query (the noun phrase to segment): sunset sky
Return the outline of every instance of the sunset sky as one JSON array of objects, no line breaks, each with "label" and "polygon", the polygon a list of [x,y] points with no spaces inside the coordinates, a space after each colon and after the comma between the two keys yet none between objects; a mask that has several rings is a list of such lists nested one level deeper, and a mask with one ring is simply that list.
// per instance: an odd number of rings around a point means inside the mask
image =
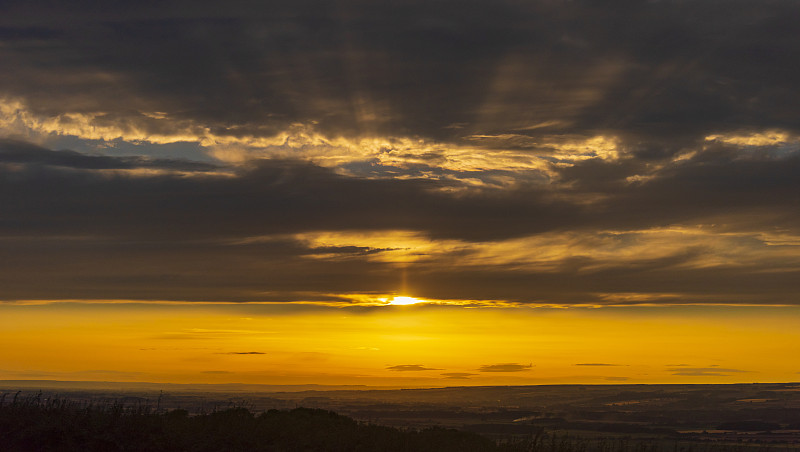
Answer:
[{"label": "sunset sky", "polygon": [[800,158],[800,3],[793,0],[622,1],[608,2],[555,0],[250,1],[45,2],[27,0],[0,3],[0,379],[139,381],[186,383],[345,384],[402,387],[503,384],[788,382],[800,380]]}]

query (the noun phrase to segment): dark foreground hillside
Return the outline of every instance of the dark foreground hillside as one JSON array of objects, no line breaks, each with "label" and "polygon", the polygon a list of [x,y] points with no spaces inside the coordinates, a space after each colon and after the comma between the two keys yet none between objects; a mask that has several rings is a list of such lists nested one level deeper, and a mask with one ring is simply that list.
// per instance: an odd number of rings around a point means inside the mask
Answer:
[{"label": "dark foreground hillside", "polygon": [[126,406],[119,404],[96,405],[76,403],[61,399],[28,398],[18,401],[16,397],[12,401],[0,400],[0,452],[63,451],[194,451],[337,451],[480,452],[484,451],[571,452],[721,452],[780,451],[788,448],[747,447],[718,444],[681,444],[677,442],[639,442],[628,440],[585,439],[539,435],[499,444],[474,433],[435,427],[418,430],[402,430],[360,422],[327,410],[303,408],[288,410],[271,410],[256,414],[244,408],[234,408],[191,416],[184,409],[160,413],[147,406]]},{"label": "dark foreground hillside", "polygon": [[185,410],[176,410],[160,415],[144,408],[126,408],[119,405],[82,407],[63,401],[28,403],[14,403],[0,408],[0,450],[9,451],[289,451],[489,451],[497,449],[491,441],[475,434],[446,429],[432,428],[417,432],[404,432],[393,428],[358,423],[352,419],[326,410],[299,408],[289,411],[272,410],[255,415],[243,407],[190,417]]}]

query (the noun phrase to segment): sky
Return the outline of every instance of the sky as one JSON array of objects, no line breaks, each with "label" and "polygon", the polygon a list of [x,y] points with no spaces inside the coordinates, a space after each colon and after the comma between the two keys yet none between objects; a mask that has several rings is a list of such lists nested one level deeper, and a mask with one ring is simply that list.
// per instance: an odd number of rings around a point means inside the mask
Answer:
[{"label": "sky", "polygon": [[508,0],[220,2],[188,1],[68,2],[6,0],[0,4],[0,338],[0,379],[108,380],[192,383],[349,384],[402,387],[497,384],[786,382],[800,380],[800,365],[790,358],[800,347],[800,46],[799,3],[789,0],[628,1]]}]

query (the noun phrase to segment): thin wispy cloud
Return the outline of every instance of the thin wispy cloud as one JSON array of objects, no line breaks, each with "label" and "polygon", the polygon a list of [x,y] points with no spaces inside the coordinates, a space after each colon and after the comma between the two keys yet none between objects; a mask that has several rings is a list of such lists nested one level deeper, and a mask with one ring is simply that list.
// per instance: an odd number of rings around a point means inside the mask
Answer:
[{"label": "thin wispy cloud", "polygon": [[422,365],[416,364],[407,364],[405,365],[399,365],[389,366],[385,369],[393,371],[404,372],[413,371],[411,372],[420,371],[425,371],[440,370],[442,369],[433,368]]},{"label": "thin wispy cloud", "polygon": [[477,369],[480,372],[518,372],[525,371],[533,367],[531,363],[527,365],[514,363],[503,363],[501,364],[495,364],[483,365]]},{"label": "thin wispy cloud", "polygon": [[730,374],[751,372],[750,371],[737,369],[725,368],[714,366],[713,367],[697,368],[674,368],[669,370],[674,376],[708,376],[712,377],[717,376],[729,376]]},{"label": "thin wispy cloud", "polygon": [[461,380],[468,379],[472,376],[478,375],[477,374],[465,372],[449,372],[447,373],[442,373],[441,375],[448,379]]}]

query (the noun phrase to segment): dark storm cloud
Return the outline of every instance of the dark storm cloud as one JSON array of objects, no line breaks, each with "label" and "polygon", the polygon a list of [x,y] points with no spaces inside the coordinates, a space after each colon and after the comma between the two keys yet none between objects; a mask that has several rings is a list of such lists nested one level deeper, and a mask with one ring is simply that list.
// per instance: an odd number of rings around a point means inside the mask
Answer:
[{"label": "dark storm cloud", "polygon": [[47,166],[91,170],[114,169],[161,169],[166,170],[199,172],[219,169],[218,165],[182,160],[158,159],[151,159],[140,157],[112,157],[100,155],[88,155],[69,150],[54,151],[22,141],[6,139],[0,139],[0,164],[20,164],[30,166]]},{"label": "dark storm cloud", "polygon": [[[256,163],[235,177],[202,174],[187,178],[167,175],[148,177],[111,176],[90,171],[77,172],[46,165],[28,165],[22,169],[5,169],[0,198],[4,206],[0,230],[9,235],[24,229],[29,234],[88,234],[115,237],[127,236],[159,240],[169,238],[233,238],[281,233],[295,233],[314,230],[405,229],[428,231],[435,236],[487,238],[519,235],[553,228],[579,214],[575,206],[557,204],[535,191],[455,197],[438,191],[448,183],[423,180],[393,181],[352,179],[313,165],[299,162],[270,160]],[[63,152],[43,152],[35,147],[28,158],[15,142],[7,156],[10,164],[26,159],[34,162],[72,159],[72,169],[91,162],[97,166],[118,167],[131,164],[125,159],[102,158],[101,162]],[[41,222],[44,211],[50,219]]]},{"label": "dark storm cloud", "polygon": [[[130,168],[211,169],[210,165],[187,162],[87,156],[67,151],[51,151],[16,142],[0,141],[0,164],[22,163],[23,168],[0,167],[3,174],[1,200],[0,229],[4,234],[78,234],[158,240],[170,238],[220,239],[321,230],[411,229],[425,232],[434,237],[473,240],[494,240],[568,229],[633,229],[685,223],[695,224],[724,216],[729,224],[746,223],[757,228],[767,224],[797,231],[800,208],[800,153],[782,159],[728,160],[676,165],[661,171],[651,182],[630,185],[618,179],[602,187],[570,188],[557,192],[534,185],[505,190],[483,190],[453,195],[446,192],[449,182],[426,180],[368,180],[346,177],[307,163],[279,160],[260,161],[240,171],[237,177],[197,174],[192,177],[161,175],[146,177],[111,176],[93,171],[66,171],[62,169]],[[674,264],[692,257],[690,253],[666,258]],[[588,204],[582,200],[600,195],[604,199]],[[646,261],[639,264],[661,266],[670,262]],[[577,268],[591,261],[574,261]]]},{"label": "dark storm cloud", "polygon": [[[128,151],[152,157],[116,157],[50,149],[18,140],[0,139],[0,297],[4,299],[103,299],[349,302],[344,293],[382,294],[400,289],[398,264],[383,258],[404,246],[309,243],[296,236],[304,233],[409,230],[425,238],[459,241],[444,259],[422,250],[404,268],[415,295],[434,299],[501,300],[548,304],[725,303],[796,304],[800,259],[794,251],[800,231],[800,158],[796,106],[800,104],[800,41],[794,21],[800,6],[792,1],[625,2],[621,7],[593,2],[327,2],[315,0],[280,4],[231,1],[221,8],[203,2],[113,3],[4,2],[0,8],[0,60],[8,70],[0,71],[1,125],[23,139],[37,124],[63,141],[118,136]],[[160,150],[140,151],[149,138],[178,146],[175,155],[202,155],[201,136],[250,140],[285,132],[300,123],[325,137],[401,137],[441,142],[435,150],[380,149],[394,164],[356,155],[331,169],[304,162],[303,149],[287,147],[280,160],[255,160],[231,167],[154,157]],[[572,247],[541,266],[484,258],[470,262],[468,246],[547,234],[574,234],[561,239]],[[597,239],[621,247],[638,240],[630,231],[700,226],[708,238],[656,253],[596,253]],[[558,144],[598,136],[616,137],[620,158],[579,160],[564,156]],[[744,146],[714,134],[753,135],[767,130],[783,132],[786,140]],[[468,145],[474,156],[500,160],[465,168],[453,163],[448,151]],[[513,158],[545,157],[543,167],[506,168],[501,150],[514,150]]]},{"label": "dark storm cloud", "polygon": [[[369,259],[403,247],[344,245],[317,246],[298,240],[293,234],[318,231],[411,230],[436,238],[489,241],[543,233],[592,233],[574,243],[580,248],[544,270],[483,259],[480,265],[460,266],[458,249],[444,261],[432,256],[405,268],[416,294],[434,299],[502,299],[526,303],[635,304],[643,300],[608,299],[604,294],[633,293],[659,303],[795,303],[798,260],[791,247],[769,246],[751,237],[736,243],[766,254],[755,260],[741,260],[735,265],[700,266],[693,264],[714,252],[704,241],[654,257],[641,256],[615,262],[592,256],[592,238],[598,229],[624,230],[721,221],[718,232],[777,230],[798,234],[800,157],[694,160],[665,167],[654,179],[633,185],[618,181],[584,186],[577,184],[558,193],[537,185],[508,189],[449,193],[447,182],[426,180],[370,180],[346,177],[307,163],[274,160],[258,162],[231,175],[207,173],[146,175],[105,174],[104,169],[130,167],[130,159],[78,155],[65,151],[52,151],[23,143],[6,141],[0,143],[0,263],[3,299],[106,299],[348,302],[332,294],[381,293],[399,289],[400,276],[395,263]],[[602,200],[587,204],[580,200],[599,195]],[[150,163],[181,168],[182,162]],[[623,246],[629,239],[606,236]]]},{"label": "dark storm cloud", "polygon": [[585,226],[613,229],[620,228],[648,228],[657,225],[704,224],[717,224],[720,232],[743,230],[771,230],[798,231],[800,217],[795,214],[800,206],[800,198],[797,194],[800,187],[800,181],[796,176],[800,170],[800,154],[795,150],[780,158],[750,156],[735,158],[726,154],[709,158],[703,151],[693,158],[667,165],[654,173],[651,180],[632,184],[625,179],[638,173],[626,168],[627,163],[616,164],[590,160],[561,171],[567,181],[572,182],[579,196],[598,196],[602,198],[576,223]]},{"label": "dark storm cloud", "polygon": [[[414,282],[414,288],[431,298],[480,299],[500,299],[537,304],[557,304],[634,305],[642,303],[661,304],[705,303],[716,304],[795,304],[796,281],[800,274],[794,262],[780,268],[770,268],[769,261],[735,268],[681,268],[668,265],[640,268],[636,265],[612,266],[601,270],[587,271],[568,267],[552,271],[526,271],[508,266],[492,267],[487,265],[483,270],[471,269],[412,271],[409,278]],[[631,300],[607,298],[601,294],[631,293],[640,294],[642,298]],[[672,297],[664,299],[659,296],[665,293],[675,293]]]},{"label": "dark storm cloud", "polygon": [[160,111],[173,121],[188,120],[221,136],[271,135],[296,122],[316,122],[318,129],[332,136],[388,134],[458,141],[472,134],[516,131],[533,136],[553,132],[553,127],[530,128],[537,124],[557,124],[554,130],[589,135],[599,132],[614,134],[647,148],[652,142],[667,150],[713,131],[765,128],[799,129],[795,109],[800,100],[800,67],[795,56],[800,48],[794,21],[800,6],[790,0],[761,2],[732,0],[701,2],[628,2],[612,5],[596,2],[512,2],[410,1],[386,3],[309,1],[286,3],[226,2],[224,8],[202,3],[162,2],[132,7],[123,3],[104,3],[98,8],[79,3],[4,2],[0,23],[1,55],[5,66],[15,68],[0,75],[0,92],[24,99],[33,110],[48,115],[66,110],[104,112],[109,121],[159,134],[165,122],[152,121],[138,112]]}]

